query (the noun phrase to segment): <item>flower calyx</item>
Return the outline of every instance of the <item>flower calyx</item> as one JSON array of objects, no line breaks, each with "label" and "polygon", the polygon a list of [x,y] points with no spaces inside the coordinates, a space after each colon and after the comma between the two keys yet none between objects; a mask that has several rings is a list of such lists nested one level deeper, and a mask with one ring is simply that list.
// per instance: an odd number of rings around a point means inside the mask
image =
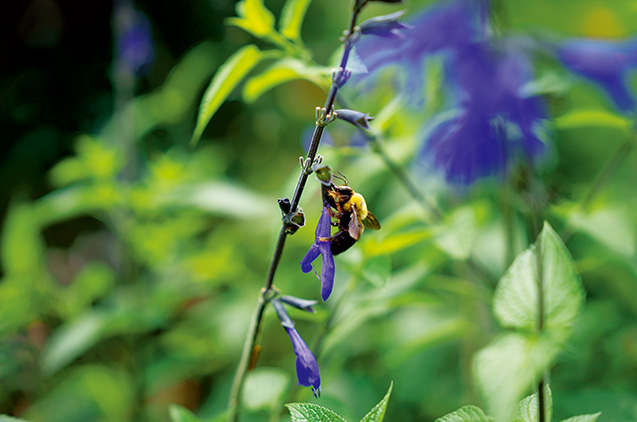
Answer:
[{"label": "flower calyx", "polygon": [[300,207],[292,213],[291,204],[289,198],[281,198],[277,200],[282,213],[282,219],[285,230],[287,234],[294,234],[297,230],[305,225],[305,216],[302,209]]},{"label": "flower calyx", "polygon": [[361,129],[370,130],[369,122],[375,118],[370,116],[366,113],[363,113],[355,110],[345,109],[338,109],[340,110],[335,110],[333,114],[335,114],[337,118],[348,122],[356,126]]}]

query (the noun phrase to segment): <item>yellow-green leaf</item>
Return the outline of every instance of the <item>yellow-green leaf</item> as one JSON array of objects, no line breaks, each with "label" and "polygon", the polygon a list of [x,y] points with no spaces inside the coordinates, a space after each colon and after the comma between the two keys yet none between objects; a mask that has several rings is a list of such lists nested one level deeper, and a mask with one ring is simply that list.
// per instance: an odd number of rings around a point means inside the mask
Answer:
[{"label": "yellow-green leaf", "polygon": [[300,32],[303,21],[311,0],[287,0],[283,8],[279,27],[281,34],[292,40],[299,41],[301,40]]},{"label": "yellow-green leaf", "polygon": [[269,36],[274,32],[274,16],[265,6],[262,0],[244,0],[236,4],[235,8],[239,18],[233,17],[225,20],[225,24],[238,26],[257,37],[262,38]]},{"label": "yellow-green leaf", "polygon": [[555,124],[558,129],[570,129],[588,127],[601,127],[614,128],[622,130],[626,130],[630,128],[631,123],[630,119],[624,117],[602,109],[585,109],[581,108],[568,111],[567,113],[555,118]]},{"label": "yellow-green leaf", "polygon": [[230,57],[219,69],[213,78],[203,97],[200,107],[196,125],[193,135],[191,139],[191,144],[196,144],[207,125],[218,109],[235,87],[256,64],[260,61],[263,56],[262,52],[254,45],[246,45]]},{"label": "yellow-green leaf", "polygon": [[325,69],[320,67],[309,67],[299,60],[286,58],[278,61],[258,75],[255,76],[246,82],[243,91],[243,97],[246,102],[251,103],[255,101],[267,91],[279,85],[289,81],[303,79],[310,81],[321,87],[326,87],[330,81],[327,77],[329,72]]}]

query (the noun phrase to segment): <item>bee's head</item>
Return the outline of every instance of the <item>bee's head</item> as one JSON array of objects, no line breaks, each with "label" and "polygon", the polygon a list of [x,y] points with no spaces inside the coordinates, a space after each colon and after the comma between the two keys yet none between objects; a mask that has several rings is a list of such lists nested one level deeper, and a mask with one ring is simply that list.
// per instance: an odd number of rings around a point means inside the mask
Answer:
[{"label": "bee's head", "polygon": [[346,197],[350,197],[355,193],[353,189],[350,187],[346,185],[341,185],[343,186],[336,186],[335,189],[339,196]]}]

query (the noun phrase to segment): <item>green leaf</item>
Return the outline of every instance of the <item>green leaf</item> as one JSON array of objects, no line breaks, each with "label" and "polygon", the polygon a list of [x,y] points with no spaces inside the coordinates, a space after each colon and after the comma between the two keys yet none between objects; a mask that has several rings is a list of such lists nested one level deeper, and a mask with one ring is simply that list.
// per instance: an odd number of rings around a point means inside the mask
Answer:
[{"label": "green leaf", "polygon": [[239,18],[234,17],[225,19],[226,24],[238,26],[257,37],[262,38],[269,37],[274,31],[274,23],[275,19],[273,14],[266,8],[262,0],[244,0],[236,4],[235,8]]},{"label": "green leaf", "polygon": [[365,261],[362,268],[362,274],[364,278],[378,288],[385,288],[391,277],[391,259],[389,255],[378,255]]},{"label": "green leaf", "polygon": [[[525,398],[519,403],[518,410],[518,417],[513,422],[539,422],[539,396],[537,392]],[[545,421],[551,421],[553,410],[552,393],[550,388],[547,383],[544,387]]]},{"label": "green leaf", "polygon": [[594,127],[611,128],[623,130],[628,130],[631,125],[631,120],[627,118],[603,109],[592,109],[578,108],[569,111],[561,116],[555,118],[555,124],[558,129],[572,129],[588,127]]},{"label": "green leaf", "polygon": [[255,46],[251,44],[243,47],[235,53],[220,67],[207,88],[200,106],[199,112],[195,129],[190,142],[194,146],[198,141],[205,128],[218,109],[236,86],[254,67],[259,62],[263,56],[262,52]]},{"label": "green leaf", "polygon": [[176,404],[170,404],[168,409],[171,422],[199,422],[200,420],[189,410],[183,407]]},{"label": "green leaf", "polygon": [[[588,414],[576,416],[566,419],[565,419],[560,422],[596,422],[600,415],[601,415],[601,411],[597,413],[593,414]],[[1,419],[0,422],[2,422]]]},{"label": "green leaf", "polygon": [[286,406],[289,410],[292,422],[347,422],[343,418],[329,409],[322,406],[310,403],[294,403],[290,404],[286,404]]},{"label": "green leaf", "polygon": [[[543,311],[544,329],[562,333],[571,327],[584,301],[584,291],[570,254],[557,233],[545,222],[543,229],[538,238],[541,255],[543,293]],[[494,313],[503,326],[533,331],[538,331],[539,311],[537,265],[537,258],[538,242],[520,254],[500,281],[494,295]]]},{"label": "green leaf", "polygon": [[445,252],[454,259],[462,260],[469,257],[476,241],[481,223],[486,213],[486,207],[484,203],[476,203],[455,210],[446,220],[444,225],[439,228],[439,233],[436,238],[436,244]]},{"label": "green leaf", "polygon": [[0,422],[28,422],[25,420],[16,418],[5,415],[0,415]]},{"label": "green leaf", "polygon": [[54,331],[42,352],[41,357],[41,366],[43,374],[50,375],[64,367],[91,347],[101,339],[109,319],[104,314],[91,312],[87,312],[76,319],[66,323]]},{"label": "green leaf", "polygon": [[311,0],[287,0],[282,10],[281,18],[279,28],[281,34],[294,41],[301,41],[301,27]]},{"label": "green leaf", "polygon": [[393,382],[392,382],[386,394],[382,400],[375,406],[365,416],[360,422],[381,422],[383,421],[386,409],[393,387]]},{"label": "green leaf", "polygon": [[545,334],[540,336],[515,333],[509,333],[501,336],[477,354],[474,363],[475,378],[486,404],[490,415],[494,415],[496,420],[510,420],[514,415],[518,403],[550,366],[559,352],[559,342]]},{"label": "green leaf", "polygon": [[439,418],[434,422],[489,422],[489,419],[480,408],[472,405],[468,405],[462,407],[459,409],[442,417],[443,418]]},{"label": "green leaf", "polygon": [[285,396],[289,389],[290,382],[290,378],[287,372],[277,368],[257,368],[248,374],[243,392],[243,402],[248,409],[257,411],[263,409],[279,412]]},{"label": "green leaf", "polygon": [[325,68],[315,66],[311,67],[296,59],[286,58],[278,61],[261,73],[249,79],[246,83],[243,90],[243,98],[248,103],[252,103],[267,91],[286,82],[303,79],[314,83],[320,87],[327,87],[329,83],[328,72]]},{"label": "green leaf", "polygon": [[251,219],[269,216],[268,209],[278,213],[276,205],[266,199],[262,196],[240,185],[218,181],[202,184],[189,186],[175,193],[170,199],[181,205],[187,205],[195,207],[211,213],[237,219]]}]

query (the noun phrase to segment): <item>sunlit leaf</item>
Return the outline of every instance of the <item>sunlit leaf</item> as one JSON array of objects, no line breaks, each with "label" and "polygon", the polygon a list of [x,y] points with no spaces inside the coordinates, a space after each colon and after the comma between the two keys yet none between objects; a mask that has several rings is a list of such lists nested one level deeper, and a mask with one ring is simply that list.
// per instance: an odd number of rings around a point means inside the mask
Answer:
[{"label": "sunlit leaf", "polygon": [[540,336],[511,333],[501,336],[477,354],[474,363],[475,378],[487,406],[490,415],[495,416],[496,420],[509,420],[514,414],[518,403],[527,392],[536,384],[539,379],[550,366],[560,349],[559,343],[545,334]]},{"label": "sunlit leaf", "polygon": [[299,41],[301,40],[301,27],[311,0],[287,0],[282,10],[279,28],[281,34],[292,40]]},{"label": "sunlit leaf", "polygon": [[0,415],[0,422],[28,422],[27,420],[21,419],[16,418],[5,415]]},{"label": "sunlit leaf", "polygon": [[372,256],[384,254],[390,254],[403,249],[413,246],[431,238],[433,234],[431,228],[423,228],[425,229],[416,230],[405,233],[392,234],[381,240],[378,240],[373,238],[365,242],[364,247],[364,251],[366,255]]},{"label": "sunlit leaf", "polygon": [[596,422],[599,417],[600,415],[601,417],[601,412],[597,412],[599,413],[575,416],[567,419],[562,420],[561,422]]},{"label": "sunlit leaf", "polygon": [[381,401],[368,412],[363,418],[360,422],[382,422],[385,414],[388,403],[393,387],[393,382],[392,382],[386,394]]},{"label": "sunlit leaf", "polygon": [[590,109],[578,108],[573,109],[562,115],[555,118],[555,124],[558,129],[571,129],[589,127],[596,127],[613,128],[623,130],[628,130],[632,124],[629,118],[601,109]]},{"label": "sunlit leaf", "polygon": [[314,83],[320,87],[325,87],[329,85],[329,78],[325,77],[329,73],[325,68],[317,67],[309,67],[299,60],[287,58],[275,63],[261,73],[249,79],[244,86],[243,93],[243,97],[246,102],[251,103],[255,101],[267,91],[279,85],[289,81],[303,79]]},{"label": "sunlit leaf", "polygon": [[195,129],[191,140],[191,144],[196,144],[207,125],[221,105],[236,86],[255,65],[259,62],[262,57],[261,51],[255,45],[248,45],[243,47],[235,53],[220,67],[207,88],[200,106],[199,112]]},{"label": "sunlit leaf", "polygon": [[171,404],[168,409],[169,414],[171,422],[198,422],[201,420],[195,416],[191,411],[183,407],[176,404]]},{"label": "sunlit leaf", "polygon": [[25,203],[10,206],[3,227],[1,239],[1,262],[3,270],[9,274],[13,273],[20,274],[33,274],[41,268],[44,263],[44,246],[40,232],[41,228],[37,213],[31,205]]},{"label": "sunlit leaf", "polygon": [[238,26],[257,37],[265,37],[274,32],[274,16],[265,6],[262,0],[244,0],[236,4],[235,8],[240,18],[232,17],[225,20],[226,24]]},{"label": "sunlit leaf", "polygon": [[285,404],[289,411],[292,422],[347,422],[343,418],[329,409],[322,406],[310,403],[293,403],[291,404]]},{"label": "sunlit leaf", "polygon": [[489,422],[488,418],[480,408],[471,405],[467,405],[453,412],[435,420],[435,422]]},{"label": "sunlit leaf", "polygon": [[[571,327],[584,301],[584,291],[571,256],[559,236],[546,222],[538,238],[541,257],[543,293],[543,321],[544,329],[562,331]],[[538,264],[537,255],[538,243],[519,255],[499,283],[494,295],[494,313],[502,325],[531,331],[538,331],[539,317],[539,284],[537,268]]]},{"label": "sunlit leaf", "polygon": [[447,218],[444,225],[438,229],[439,234],[436,237],[436,244],[451,257],[459,260],[468,258],[475,244],[478,235],[480,223],[485,214],[485,206],[481,203],[476,203],[456,210]]}]

